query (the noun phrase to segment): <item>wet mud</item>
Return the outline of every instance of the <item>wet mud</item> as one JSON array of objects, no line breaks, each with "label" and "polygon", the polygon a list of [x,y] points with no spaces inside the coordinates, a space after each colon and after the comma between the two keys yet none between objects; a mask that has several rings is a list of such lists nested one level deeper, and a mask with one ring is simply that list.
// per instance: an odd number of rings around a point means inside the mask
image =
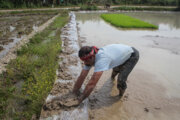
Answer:
[{"label": "wet mud", "polygon": [[[78,76],[79,72],[80,68],[81,70],[81,65],[79,61],[78,60],[77,52],[79,49],[78,40],[73,37],[67,37],[70,36],[73,34],[71,30],[72,29],[71,22],[69,22],[62,30],[61,36],[62,42],[62,51],[59,56],[59,61],[60,59],[59,66],[59,67],[57,71],[57,79],[54,84],[53,87],[53,88],[47,98],[46,101],[43,106],[41,113],[41,118],[39,119],[54,119],[51,117],[56,116],[59,118],[63,117],[61,115],[61,114],[66,111],[72,111],[78,107],[79,106],[78,100],[78,96],[72,93],[72,91],[74,83]],[[70,18],[71,21],[72,17],[72,15]],[[80,105],[81,107],[82,105],[82,104]]]},{"label": "wet mud", "polygon": [[154,44],[151,45],[151,47],[155,48],[159,48],[167,50],[174,54],[179,55],[180,53],[180,46],[179,48],[180,44],[180,41],[178,37],[173,37],[173,38],[161,36],[152,36],[148,35],[150,36],[144,36],[145,39],[153,41]]},{"label": "wet mud", "polygon": [[78,96],[72,93],[72,83],[63,84],[58,83],[58,86],[57,83],[56,83],[53,88],[51,93],[50,94],[55,96],[55,97],[48,101],[46,103],[43,107],[44,112],[45,111],[49,111],[54,113],[53,111],[67,110],[71,110],[73,108],[78,106],[79,105],[78,102]]}]

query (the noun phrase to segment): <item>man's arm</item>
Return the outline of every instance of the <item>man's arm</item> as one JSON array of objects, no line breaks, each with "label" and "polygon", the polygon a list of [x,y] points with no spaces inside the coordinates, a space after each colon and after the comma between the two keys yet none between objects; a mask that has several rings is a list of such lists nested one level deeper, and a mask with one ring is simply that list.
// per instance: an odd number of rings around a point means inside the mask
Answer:
[{"label": "man's arm", "polygon": [[81,72],[81,73],[76,82],[73,89],[73,93],[77,94],[79,89],[81,88],[82,84],[84,81],[89,71],[90,70],[84,70],[84,68]]},{"label": "man's arm", "polygon": [[104,71],[100,72],[95,72],[91,78],[91,79],[88,83],[83,93],[80,97],[79,99],[79,103],[81,103],[84,99],[88,97],[96,85],[101,76],[103,72]]}]

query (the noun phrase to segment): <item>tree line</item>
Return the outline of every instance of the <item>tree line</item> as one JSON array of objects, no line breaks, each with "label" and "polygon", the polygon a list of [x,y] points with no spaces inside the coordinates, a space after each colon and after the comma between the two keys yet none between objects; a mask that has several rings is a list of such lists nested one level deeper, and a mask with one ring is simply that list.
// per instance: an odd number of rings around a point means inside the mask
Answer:
[{"label": "tree line", "polygon": [[16,8],[25,7],[23,8],[30,7],[35,7],[52,6],[62,6],[75,5],[92,4],[99,5],[103,5],[107,3],[113,4],[116,5],[153,5],[170,6],[180,6],[180,0],[0,0],[0,8]]}]

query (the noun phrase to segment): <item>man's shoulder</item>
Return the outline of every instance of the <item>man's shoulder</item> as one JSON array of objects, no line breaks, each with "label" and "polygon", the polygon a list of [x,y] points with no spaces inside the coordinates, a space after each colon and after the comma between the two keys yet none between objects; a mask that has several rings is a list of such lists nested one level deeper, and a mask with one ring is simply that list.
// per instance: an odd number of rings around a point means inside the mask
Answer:
[{"label": "man's shoulder", "polygon": [[101,47],[96,55],[96,59],[108,58],[107,51],[106,51],[103,49]]}]

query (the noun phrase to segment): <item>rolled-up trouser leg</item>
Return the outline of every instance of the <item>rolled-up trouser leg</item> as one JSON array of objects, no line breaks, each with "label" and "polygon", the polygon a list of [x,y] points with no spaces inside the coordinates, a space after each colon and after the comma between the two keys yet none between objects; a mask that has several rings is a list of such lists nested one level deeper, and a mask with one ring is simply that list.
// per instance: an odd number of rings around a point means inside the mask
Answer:
[{"label": "rolled-up trouser leg", "polygon": [[123,64],[119,66],[118,65],[119,71],[119,73],[117,83],[118,81],[117,86],[118,90],[119,88],[120,94],[118,95],[122,96],[123,95],[125,90],[127,87],[126,81],[127,81],[128,76],[136,64],[139,59],[139,53],[135,48],[131,48],[134,50],[134,53],[132,53],[131,57]]}]

